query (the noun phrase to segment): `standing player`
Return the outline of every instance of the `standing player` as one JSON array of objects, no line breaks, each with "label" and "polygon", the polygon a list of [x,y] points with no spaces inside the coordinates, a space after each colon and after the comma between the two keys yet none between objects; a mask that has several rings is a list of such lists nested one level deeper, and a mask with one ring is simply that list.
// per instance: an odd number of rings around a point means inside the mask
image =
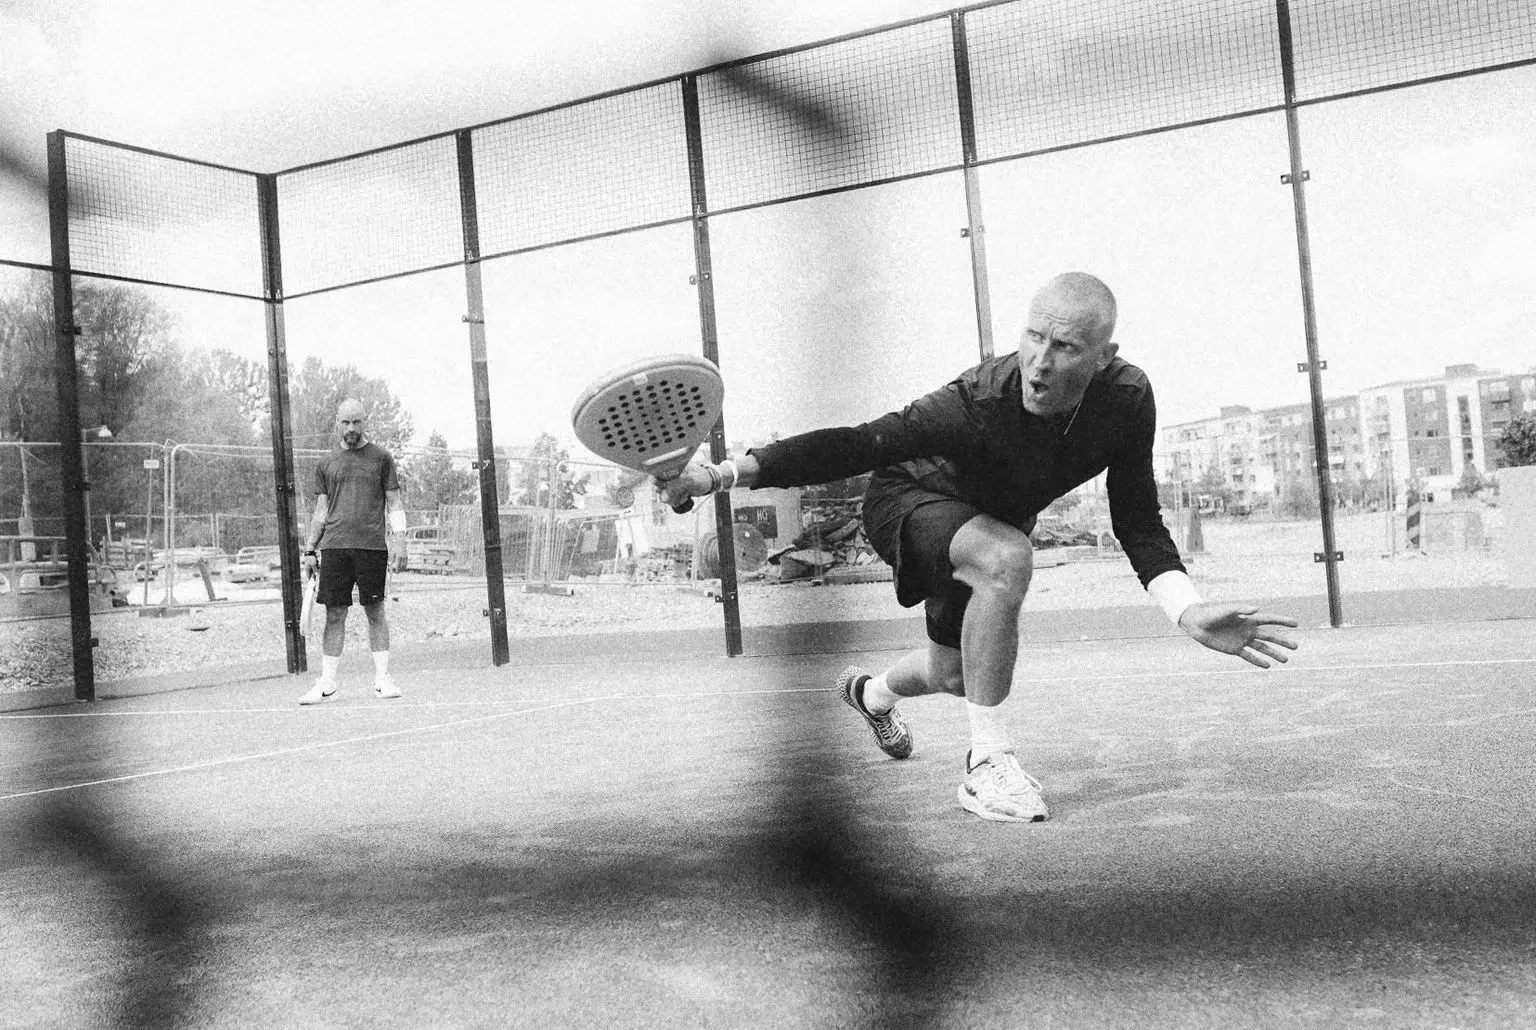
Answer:
[{"label": "standing player", "polygon": [[388,699],[402,696],[389,673],[390,644],[385,602],[391,535],[399,548],[407,526],[393,458],[387,450],[364,440],[365,412],[358,400],[344,400],[337,411],[341,443],[316,465],[314,480],[316,500],[303,562],[305,575],[313,574],[318,562],[320,578],[316,598],[326,609],[321,678],[298,700],[301,705],[317,704],[337,694],[337,672],[345,641],[345,626],[354,588],[368,620],[369,642],[375,666],[374,696]]},{"label": "standing player", "polygon": [[924,601],[929,644],[875,676],[851,667],[838,678],[839,695],[869,724],[881,749],[895,759],[910,756],[913,739],[895,705],[904,698],[944,692],[965,698],[972,743],[957,796],[962,807],[985,820],[1039,822],[1049,815],[1039,782],[1023,771],[1014,755],[1006,715],[1018,654],[1018,617],[1033,575],[1030,532],[1045,506],[1105,470],[1113,530],[1143,585],[1176,625],[1201,644],[1266,668],[1298,644],[1275,627],[1296,627],[1296,620],[1242,605],[1201,602],[1161,518],[1152,463],[1156,424],[1152,388],[1144,372],[1117,356],[1115,299],[1106,285],[1087,273],[1066,273],[1052,278],[1034,295],[1018,352],[984,361],[941,388],[865,425],[813,431],[777,441],[718,467],[691,465],[674,479],[658,484],[669,505],[719,488],[808,486],[873,471],[864,502],[864,530],[874,549],[893,568],[898,601],[908,607]]}]

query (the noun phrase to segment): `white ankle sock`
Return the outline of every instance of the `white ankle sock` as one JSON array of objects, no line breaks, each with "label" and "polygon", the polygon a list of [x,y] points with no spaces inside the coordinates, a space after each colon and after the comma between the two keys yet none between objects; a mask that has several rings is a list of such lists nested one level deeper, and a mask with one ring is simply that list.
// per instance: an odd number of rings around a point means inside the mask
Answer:
[{"label": "white ankle sock", "polygon": [[336,682],[339,669],[340,656],[336,656],[322,655],[322,669],[321,678],[332,683]]},{"label": "white ankle sock", "polygon": [[873,714],[883,714],[889,712],[902,697],[890,690],[887,684],[887,677],[885,672],[864,681],[860,698],[866,710]]},{"label": "white ankle sock", "polygon": [[989,707],[967,701],[966,705],[972,740],[970,762],[972,767],[994,753],[1010,750],[1011,745],[1005,717],[1003,704]]},{"label": "white ankle sock", "polygon": [[389,670],[389,660],[390,652],[387,650],[371,652],[373,659],[377,678],[384,678],[388,676]]}]

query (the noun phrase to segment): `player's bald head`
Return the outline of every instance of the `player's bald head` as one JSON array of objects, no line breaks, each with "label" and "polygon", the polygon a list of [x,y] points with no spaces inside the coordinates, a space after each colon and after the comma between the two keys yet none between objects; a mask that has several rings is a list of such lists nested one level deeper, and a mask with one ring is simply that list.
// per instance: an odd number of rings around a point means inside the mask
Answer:
[{"label": "player's bald head", "polygon": [[1031,304],[1031,311],[1052,311],[1062,314],[1070,313],[1073,318],[1092,332],[1096,344],[1102,346],[1112,339],[1117,319],[1117,304],[1113,293],[1105,283],[1097,277],[1085,272],[1066,272],[1053,277],[1040,287]]},{"label": "player's bald head", "polygon": [[358,400],[350,398],[342,401],[338,408],[337,421],[354,421],[363,419],[366,415],[364,407]]}]

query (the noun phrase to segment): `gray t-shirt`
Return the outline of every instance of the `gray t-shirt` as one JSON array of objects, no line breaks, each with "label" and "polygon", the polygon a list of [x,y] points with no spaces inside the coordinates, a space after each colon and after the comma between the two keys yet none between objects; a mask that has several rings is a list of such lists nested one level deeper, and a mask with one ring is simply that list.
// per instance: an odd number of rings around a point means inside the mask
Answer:
[{"label": "gray t-shirt", "polygon": [[328,510],[319,544],[321,549],[337,549],[388,550],[387,538],[385,492],[399,489],[394,460],[389,452],[371,442],[357,449],[337,448],[317,463],[314,479],[314,491],[327,497]]}]

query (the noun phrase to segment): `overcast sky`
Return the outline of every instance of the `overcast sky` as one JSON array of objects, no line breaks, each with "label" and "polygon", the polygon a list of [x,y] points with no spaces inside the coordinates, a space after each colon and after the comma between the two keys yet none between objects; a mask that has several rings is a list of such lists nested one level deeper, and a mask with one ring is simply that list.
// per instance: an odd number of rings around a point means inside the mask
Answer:
[{"label": "overcast sky", "polygon": [[[256,171],[273,171],[506,116],[740,57],[952,8],[921,0],[540,3],[348,0],[227,3],[187,0],[10,0],[0,7],[0,146],[26,169],[42,174],[45,132],[58,128]],[[998,350],[1011,349],[1032,287],[1053,272],[1074,267],[1100,273],[1120,295],[1122,353],[1152,373],[1165,424],[1211,415],[1223,404],[1273,405],[1306,399],[1302,321],[1283,119],[1265,116],[985,168],[982,184]],[[1536,73],[1526,69],[1304,109],[1302,123],[1326,389],[1337,394],[1467,361],[1516,371],[1536,364]],[[957,176],[942,176],[713,220],[715,270],[730,438],[753,438],[872,417],[938,384],[976,359],[964,198]],[[679,227],[487,263],[484,271],[497,442],[526,443],[540,430],[563,434],[570,401],[600,366],[650,352],[698,349],[691,235]],[[286,307],[292,358],[313,354],[387,378],[425,434],[437,429],[455,446],[472,446],[474,434],[461,273],[452,270],[290,302]],[[259,304],[158,289],[153,295],[180,316],[184,342],[265,356]],[[44,198],[13,175],[0,180],[0,259],[45,262],[48,254]]]}]

